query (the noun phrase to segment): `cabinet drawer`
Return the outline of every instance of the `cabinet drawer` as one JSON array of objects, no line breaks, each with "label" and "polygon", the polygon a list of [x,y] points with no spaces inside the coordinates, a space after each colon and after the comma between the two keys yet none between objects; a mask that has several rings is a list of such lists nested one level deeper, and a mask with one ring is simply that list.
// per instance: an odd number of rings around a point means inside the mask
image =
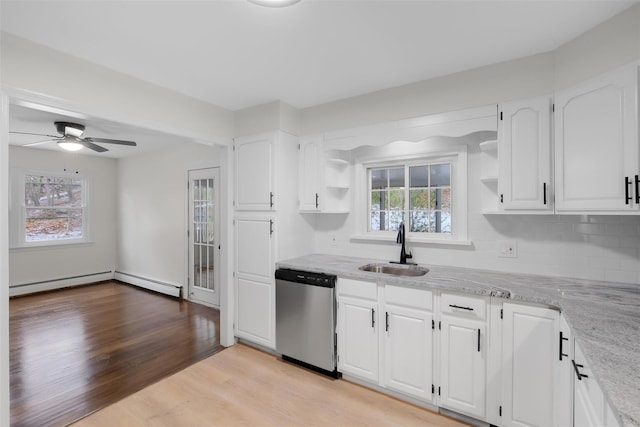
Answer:
[{"label": "cabinet drawer", "polygon": [[338,295],[356,297],[373,300],[377,300],[377,284],[373,282],[369,282],[342,278],[338,278],[337,287],[337,291]]},{"label": "cabinet drawer", "polygon": [[414,288],[386,285],[385,288],[385,303],[414,308],[432,311],[433,307],[433,303],[432,292],[427,290]]},{"label": "cabinet drawer", "polygon": [[486,320],[486,298],[465,295],[442,293],[441,296],[441,313],[456,316],[472,319]]}]

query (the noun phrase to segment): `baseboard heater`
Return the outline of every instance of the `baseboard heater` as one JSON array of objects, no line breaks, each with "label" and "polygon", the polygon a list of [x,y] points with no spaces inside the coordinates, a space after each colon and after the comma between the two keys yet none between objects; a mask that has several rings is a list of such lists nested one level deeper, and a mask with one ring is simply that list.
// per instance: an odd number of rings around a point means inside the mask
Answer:
[{"label": "baseboard heater", "polygon": [[175,297],[180,297],[182,286],[143,277],[119,271],[115,271],[114,275],[114,279],[150,290]]},{"label": "baseboard heater", "polygon": [[10,297],[52,290],[98,282],[108,280],[112,280],[114,277],[114,271],[107,271],[105,272],[93,273],[56,279],[19,284],[9,286],[9,295]]}]

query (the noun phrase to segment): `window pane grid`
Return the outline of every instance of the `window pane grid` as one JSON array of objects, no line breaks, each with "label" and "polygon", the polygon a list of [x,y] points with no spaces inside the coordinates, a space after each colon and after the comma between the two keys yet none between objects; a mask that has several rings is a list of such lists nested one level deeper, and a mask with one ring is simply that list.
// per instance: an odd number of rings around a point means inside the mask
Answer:
[{"label": "window pane grid", "polygon": [[[399,167],[370,169],[370,183],[371,193],[370,198],[369,231],[376,231],[397,230],[400,223],[408,218],[408,231],[419,233],[451,233],[451,203],[452,199],[451,176],[451,163],[434,163]],[[405,187],[405,180],[409,185]]]}]

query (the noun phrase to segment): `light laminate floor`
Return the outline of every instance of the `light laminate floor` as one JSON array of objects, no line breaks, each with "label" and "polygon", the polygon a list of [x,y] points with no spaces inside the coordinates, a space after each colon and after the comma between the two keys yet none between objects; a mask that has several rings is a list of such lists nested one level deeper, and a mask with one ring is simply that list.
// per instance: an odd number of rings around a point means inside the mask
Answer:
[{"label": "light laminate floor", "polygon": [[287,363],[270,354],[239,344],[222,351],[188,368],[75,423],[73,427],[160,426],[188,427],[195,426],[421,426],[460,426],[467,425],[459,422],[342,380],[336,381]]}]

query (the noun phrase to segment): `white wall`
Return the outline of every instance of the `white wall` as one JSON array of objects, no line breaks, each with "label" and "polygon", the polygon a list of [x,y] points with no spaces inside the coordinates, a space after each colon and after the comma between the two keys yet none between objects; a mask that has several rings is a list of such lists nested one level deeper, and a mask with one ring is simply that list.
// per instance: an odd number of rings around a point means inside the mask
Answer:
[{"label": "white wall", "polygon": [[186,263],[185,252],[187,247],[186,224],[187,191],[186,184],[186,170],[223,163],[219,148],[196,144],[189,144],[170,150],[164,150],[148,154],[120,159],[118,163],[118,194],[117,271],[180,286],[184,284],[186,273]]},{"label": "white wall", "polygon": [[[481,181],[479,141],[469,142],[468,207],[468,238],[473,242],[473,246],[443,246],[407,244],[407,248],[413,252],[414,257],[412,261],[429,265],[441,265],[553,276],[561,276],[632,283],[640,283],[640,216],[488,215],[481,214]],[[355,233],[355,214],[353,210],[349,215],[317,215],[315,252],[349,256],[355,255],[386,260],[399,260],[400,247],[394,243],[368,243],[350,240],[349,236]],[[498,258],[500,241],[516,241],[518,258]],[[337,245],[332,242],[335,236]]]},{"label": "white wall", "polygon": [[233,136],[233,112],[136,79],[89,62],[6,33],[2,32],[0,42],[0,73],[2,85],[61,99],[78,105],[81,112],[103,118],[194,138],[210,141],[223,137],[228,138]]},{"label": "white wall", "polygon": [[[309,134],[467,108],[537,95],[550,94],[556,88],[563,88],[640,58],[640,5],[636,5],[552,52],[490,66],[301,110],[301,134]],[[473,247],[440,247],[430,246],[412,247],[417,262],[423,263],[592,279],[640,283],[640,216],[487,216],[480,214],[479,154],[477,144],[471,144],[469,154],[468,210],[468,234]],[[317,215],[315,251],[341,255],[358,254],[362,256],[391,260],[399,257],[399,249],[395,244],[352,243],[348,237],[356,232],[353,212],[348,215]],[[518,259],[498,258],[498,246],[501,240],[516,240]]]},{"label": "white wall", "polygon": [[116,173],[117,163],[115,159],[49,150],[9,146],[9,168],[31,169],[54,172],[62,172],[65,168],[70,171],[77,171],[91,180],[91,196],[90,223],[91,243],[50,247],[26,248],[11,249],[9,253],[10,272],[9,277],[10,286],[97,273],[113,271],[116,261],[116,237],[114,231],[116,227]]}]

